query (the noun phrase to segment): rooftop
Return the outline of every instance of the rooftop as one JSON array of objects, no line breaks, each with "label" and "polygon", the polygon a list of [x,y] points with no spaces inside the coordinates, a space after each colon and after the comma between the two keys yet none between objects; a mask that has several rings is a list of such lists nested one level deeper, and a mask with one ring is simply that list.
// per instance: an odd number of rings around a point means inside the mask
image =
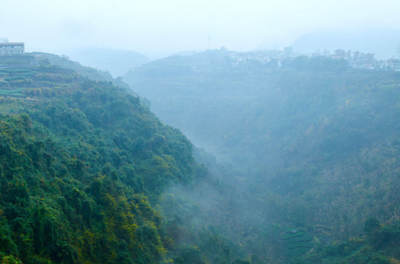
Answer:
[{"label": "rooftop", "polygon": [[5,45],[11,46],[20,45],[24,45],[24,42],[8,42],[6,43],[0,43],[0,45],[4,46]]}]

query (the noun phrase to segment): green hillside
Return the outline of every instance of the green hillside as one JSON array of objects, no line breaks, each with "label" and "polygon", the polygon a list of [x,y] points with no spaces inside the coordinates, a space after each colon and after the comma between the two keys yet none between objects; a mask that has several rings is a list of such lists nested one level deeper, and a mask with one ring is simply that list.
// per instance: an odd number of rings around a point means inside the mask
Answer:
[{"label": "green hillside", "polygon": [[[182,196],[185,190],[189,192],[206,179],[211,177],[205,168],[196,163],[192,155],[192,145],[179,130],[164,125],[146,108],[141,105],[138,98],[126,92],[124,87],[115,86],[110,82],[99,82],[91,80],[72,70],[53,65],[46,58],[29,55],[18,57],[0,57],[1,70],[0,99],[0,263],[210,263],[210,259],[219,258],[219,263],[229,263],[248,255],[240,247],[237,241],[233,241],[216,229],[204,222],[192,221],[194,211],[199,218],[207,219],[207,214],[199,209],[195,201],[186,199]],[[74,64],[82,71],[90,72],[93,70]],[[172,186],[179,186],[181,194],[175,193]],[[55,58],[60,62],[68,64],[67,59]]]},{"label": "green hillside", "polygon": [[[287,249],[275,254],[284,255],[302,263],[397,263],[399,249],[397,244],[400,201],[398,193],[399,183],[399,123],[400,73],[396,72],[348,69],[345,61],[321,57],[313,59],[302,57],[260,63],[256,60],[234,60],[235,53],[224,51],[211,51],[186,57],[172,57],[150,63],[128,73],[124,79],[134,90],[151,101],[152,109],[161,120],[180,129],[197,145],[204,147],[235,172],[225,175],[232,184],[259,201],[258,212],[269,225],[278,227],[280,237],[285,229],[304,230],[311,234],[316,246],[306,255],[294,252],[296,248],[311,248],[308,241],[301,241],[299,245],[278,240]],[[370,231],[365,231],[368,221],[378,223]],[[287,263],[288,259],[276,260],[270,263]]]},{"label": "green hillside", "polygon": [[182,129],[201,149],[197,148],[178,130],[162,123],[121,80],[54,55],[41,53],[0,58],[0,263],[187,263],[191,264],[330,263],[399,263],[400,231],[398,184],[399,120],[400,75],[396,72],[348,70],[345,61],[322,58],[303,58],[272,61],[265,64],[250,60],[236,61],[230,52],[223,50],[203,53],[187,57],[173,57],[147,64],[133,71],[125,78],[134,90],[151,100],[152,108],[163,121]]}]

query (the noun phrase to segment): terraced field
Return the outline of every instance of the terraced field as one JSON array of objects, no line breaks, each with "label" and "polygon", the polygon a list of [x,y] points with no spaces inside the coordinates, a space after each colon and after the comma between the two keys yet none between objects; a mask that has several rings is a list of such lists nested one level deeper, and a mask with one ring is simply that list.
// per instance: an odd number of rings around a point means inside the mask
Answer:
[{"label": "terraced field", "polygon": [[284,236],[283,237],[286,247],[288,251],[288,255],[292,257],[298,257],[306,253],[312,249],[314,247],[313,238],[310,234],[303,230],[297,230],[293,229],[295,230],[288,230]]},{"label": "terraced field", "polygon": [[20,88],[18,89],[0,89],[0,96],[9,96],[20,97],[25,96],[25,94],[24,92],[26,88]]},{"label": "terraced field", "polygon": [[7,64],[7,61],[0,57],[0,98],[27,98],[25,97],[37,98],[42,96],[49,97],[54,96],[54,90],[61,86],[65,87],[71,85],[76,82],[78,78],[76,73],[68,69],[62,69],[59,67],[48,64],[38,65],[32,65],[28,63],[23,65],[14,65],[17,59],[26,60],[26,57],[17,57],[12,60],[13,64]]}]

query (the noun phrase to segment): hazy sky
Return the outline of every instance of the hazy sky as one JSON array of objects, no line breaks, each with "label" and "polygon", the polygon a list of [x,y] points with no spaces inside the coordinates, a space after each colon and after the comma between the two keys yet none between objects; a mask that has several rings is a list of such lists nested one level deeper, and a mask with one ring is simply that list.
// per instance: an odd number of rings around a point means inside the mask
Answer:
[{"label": "hazy sky", "polygon": [[230,0],[185,0],[112,0],[0,0],[0,37],[7,38],[11,41],[25,41],[27,51],[45,51],[59,53],[71,48],[94,46],[138,51],[152,57],[185,50],[203,50],[208,48],[208,40],[211,35],[211,48],[219,48],[223,46],[233,50],[253,50],[259,48],[281,48],[290,44],[301,35],[317,30],[347,30],[363,28],[400,28],[400,0],[337,0],[333,1],[309,0],[248,0],[244,1]]}]

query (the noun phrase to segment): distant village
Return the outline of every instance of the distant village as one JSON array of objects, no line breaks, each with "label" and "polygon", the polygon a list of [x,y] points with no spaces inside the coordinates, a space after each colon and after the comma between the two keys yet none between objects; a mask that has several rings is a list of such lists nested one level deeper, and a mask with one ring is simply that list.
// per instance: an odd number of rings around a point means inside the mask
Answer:
[{"label": "distant village", "polygon": [[[311,54],[303,54],[294,52],[292,47],[287,47],[280,51],[275,50],[267,51],[243,52],[229,52],[228,57],[234,67],[240,64],[251,62],[256,62],[266,64],[272,61],[276,61],[278,67],[282,67],[282,61],[301,56],[307,56],[311,58],[320,57],[325,57],[335,59],[343,59],[349,61],[349,68],[371,70],[377,70],[400,71],[400,60],[394,58],[386,60],[378,60],[374,58],[374,54],[370,53],[363,53],[356,51],[346,51],[342,49],[338,49],[331,53],[325,49],[323,52],[318,51]],[[25,53],[25,42],[10,42],[6,39],[0,39],[0,56],[20,55]]]},{"label": "distant village", "polygon": [[229,56],[234,66],[242,63],[254,61],[264,64],[266,64],[272,61],[276,61],[278,67],[282,67],[282,61],[292,58],[292,59],[301,56],[306,56],[311,58],[322,57],[337,59],[343,59],[349,61],[349,68],[371,70],[377,70],[400,71],[400,60],[394,58],[386,60],[378,60],[374,58],[374,54],[370,53],[363,53],[356,51],[346,51],[342,49],[338,49],[331,53],[326,50],[322,52],[317,51],[317,52],[311,54],[295,53],[292,47],[287,47],[282,51],[277,51],[273,50],[269,51],[243,52],[239,53],[235,52],[230,53]]}]

